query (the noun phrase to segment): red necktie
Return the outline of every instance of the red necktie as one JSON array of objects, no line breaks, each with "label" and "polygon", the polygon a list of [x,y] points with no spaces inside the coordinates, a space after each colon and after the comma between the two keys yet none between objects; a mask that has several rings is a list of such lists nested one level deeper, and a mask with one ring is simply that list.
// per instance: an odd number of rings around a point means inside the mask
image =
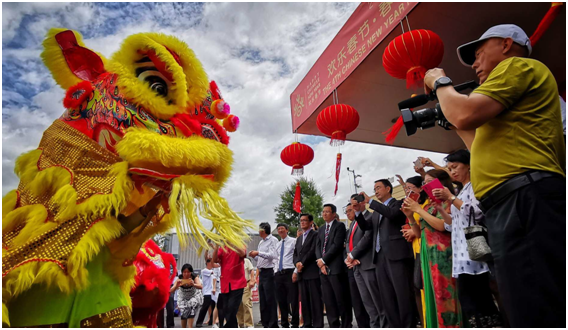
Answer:
[{"label": "red necktie", "polygon": [[350,236],[349,245],[349,250],[352,251],[353,249],[353,237],[358,224],[356,221],[352,229],[352,231]]}]

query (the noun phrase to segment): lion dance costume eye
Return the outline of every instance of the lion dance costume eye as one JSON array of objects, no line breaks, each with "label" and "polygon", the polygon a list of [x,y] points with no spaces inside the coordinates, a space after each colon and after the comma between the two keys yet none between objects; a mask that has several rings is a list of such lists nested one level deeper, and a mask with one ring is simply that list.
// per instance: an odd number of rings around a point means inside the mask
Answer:
[{"label": "lion dance costume eye", "polygon": [[[182,245],[198,249],[208,246],[208,240],[220,245],[242,246],[248,237],[245,230],[253,224],[239,217],[218,193],[231,173],[232,155],[227,132],[235,132],[239,123],[238,117],[232,115],[215,82],[210,82],[199,61],[185,43],[174,37],[156,33],[130,35],[110,60],[85,47],[79,32],[63,29],[51,29],[44,42],[42,58],[58,84],[67,91],[63,103],[65,111],[44,133],[38,148],[22,155],[16,160],[15,171],[20,179],[19,187],[3,197],[2,222],[3,324],[14,326],[132,327],[132,305],[129,294],[134,287],[137,268],[135,258],[143,244],[156,234],[175,228]],[[211,221],[211,227],[207,228],[200,222],[198,215]],[[138,282],[134,290],[141,290]]]}]

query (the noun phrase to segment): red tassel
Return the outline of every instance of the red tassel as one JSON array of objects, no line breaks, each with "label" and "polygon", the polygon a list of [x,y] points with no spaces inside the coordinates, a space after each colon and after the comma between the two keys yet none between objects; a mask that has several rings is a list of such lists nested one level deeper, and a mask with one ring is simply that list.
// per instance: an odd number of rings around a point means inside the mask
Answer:
[{"label": "red tassel", "polygon": [[392,145],[393,144],[396,137],[403,126],[403,121],[402,116],[399,116],[399,117],[395,123],[386,131],[381,134],[386,135],[386,139],[385,137],[387,143]]},{"label": "red tassel", "polygon": [[296,187],[294,199],[293,204],[293,208],[297,213],[301,213],[301,188],[299,180],[296,185]]},{"label": "red tassel", "polygon": [[560,9],[563,4],[562,2],[553,2],[550,9],[548,11],[533,34],[530,38],[532,48],[537,43],[544,33],[550,26],[560,11]]},{"label": "red tassel", "polygon": [[423,87],[423,81],[426,73],[426,69],[425,68],[421,66],[417,66],[412,68],[407,71],[407,75],[406,79],[407,85],[407,89],[414,89],[418,88]]},{"label": "red tassel", "polygon": [[338,183],[340,174],[341,162],[342,158],[342,154],[340,153],[337,154],[336,169],[336,183],[335,187],[334,196],[336,195],[338,188]]},{"label": "red tassel", "polygon": [[346,133],[343,131],[337,131],[332,133],[330,143],[331,146],[340,146],[345,144],[346,137]]}]

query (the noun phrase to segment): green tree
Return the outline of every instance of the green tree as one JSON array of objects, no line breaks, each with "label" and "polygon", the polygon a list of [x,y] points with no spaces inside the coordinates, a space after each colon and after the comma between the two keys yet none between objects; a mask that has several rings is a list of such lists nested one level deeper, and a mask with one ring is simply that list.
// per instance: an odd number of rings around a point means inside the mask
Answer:
[{"label": "green tree", "polygon": [[[312,179],[308,179],[301,177],[299,180],[301,189],[302,213],[308,213],[314,216],[314,222],[320,227],[324,222],[321,216],[323,208],[323,196]],[[296,181],[286,188],[281,194],[281,203],[273,209],[276,213],[276,223],[286,223],[290,228],[290,236],[295,237],[299,224],[299,215],[293,208],[293,204],[296,188]]]}]

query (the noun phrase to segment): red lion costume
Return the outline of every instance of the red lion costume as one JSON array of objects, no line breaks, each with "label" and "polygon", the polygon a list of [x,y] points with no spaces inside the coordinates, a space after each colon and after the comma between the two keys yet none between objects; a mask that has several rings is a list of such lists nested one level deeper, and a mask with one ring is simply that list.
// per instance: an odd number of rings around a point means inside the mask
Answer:
[{"label": "red lion costume", "polygon": [[[141,248],[133,263],[136,268],[135,285],[130,294],[132,301],[132,318],[134,326],[145,326],[149,328],[157,328],[156,321],[158,313],[164,308],[168,301],[169,297],[170,285],[177,274],[177,267],[176,262],[172,254],[163,252],[154,241],[148,240]],[[173,271],[170,276],[170,267],[173,267]]]}]

